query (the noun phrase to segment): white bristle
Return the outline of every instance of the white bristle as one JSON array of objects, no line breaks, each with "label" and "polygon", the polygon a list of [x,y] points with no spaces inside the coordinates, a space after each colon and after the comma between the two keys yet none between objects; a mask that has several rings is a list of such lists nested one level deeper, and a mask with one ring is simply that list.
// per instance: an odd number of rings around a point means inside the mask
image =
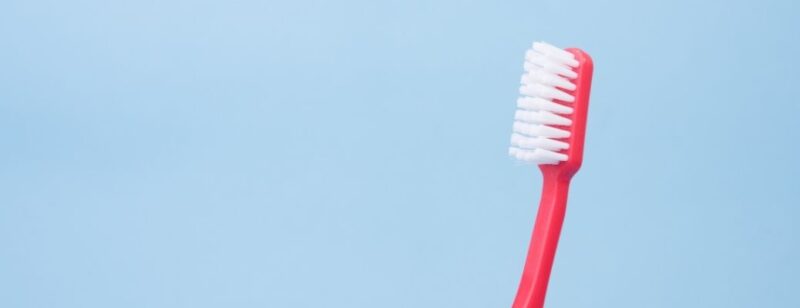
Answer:
[{"label": "white bristle", "polygon": [[515,114],[515,120],[532,123],[544,124],[551,125],[559,125],[566,126],[571,125],[571,120],[567,118],[562,117],[550,112],[546,111],[539,111],[517,110]]},{"label": "white bristle", "polygon": [[521,83],[524,84],[537,83],[562,88],[568,90],[573,90],[577,87],[574,84],[566,79],[554,74],[541,70],[536,70],[532,70],[522,76]]},{"label": "white bristle", "polygon": [[520,86],[520,93],[524,95],[535,97],[540,97],[546,99],[554,99],[563,101],[568,102],[574,102],[574,97],[554,87],[541,84],[537,83],[532,83]]},{"label": "white bristle", "polygon": [[574,57],[574,55],[566,51],[556,47],[548,44],[544,42],[533,42],[532,49],[548,56],[555,58],[561,62],[572,67],[577,67],[579,63]]},{"label": "white bristle", "polygon": [[539,69],[552,73],[564,76],[570,79],[577,77],[577,73],[573,72],[570,67],[550,57],[548,57],[534,51],[529,50],[526,54],[526,64],[524,67],[526,71],[529,71]]},{"label": "white bristle", "polygon": [[541,124],[533,124],[520,121],[514,121],[513,131],[522,134],[535,137],[540,136],[548,138],[552,138],[556,139],[561,138],[566,138],[570,137],[570,132],[545,125]]},{"label": "white bristle", "polygon": [[509,155],[523,161],[534,162],[540,164],[557,164],[568,159],[568,155],[558,152],[569,148],[569,143],[559,139],[570,138],[571,132],[560,127],[573,125],[570,116],[574,110],[567,104],[574,101],[574,97],[566,92],[575,90],[576,86],[571,80],[578,76],[572,69],[580,64],[571,53],[543,42],[537,42],[526,52],[524,66],[525,72],[521,79],[520,94],[522,95],[517,101],[517,107],[509,151]]},{"label": "white bristle", "polygon": [[511,147],[509,149],[509,155],[513,156],[520,160],[526,161],[535,162],[539,164],[557,164],[561,161],[564,161],[568,158],[567,155],[551,151],[540,149],[529,150]]},{"label": "white bristle", "polygon": [[562,114],[570,114],[574,111],[572,108],[552,101],[537,97],[526,97],[525,96],[518,98],[517,105],[518,109],[532,110],[542,110],[549,111]]},{"label": "white bristle", "polygon": [[569,144],[564,142],[550,139],[543,137],[529,137],[521,134],[513,133],[511,139],[511,144],[516,147],[530,149],[540,148],[555,151],[569,148]]}]

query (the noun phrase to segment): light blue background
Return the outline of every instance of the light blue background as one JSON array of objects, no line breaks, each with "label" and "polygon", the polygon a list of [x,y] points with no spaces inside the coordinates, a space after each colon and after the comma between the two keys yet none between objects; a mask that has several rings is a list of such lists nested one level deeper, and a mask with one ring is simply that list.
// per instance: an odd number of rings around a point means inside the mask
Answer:
[{"label": "light blue background", "polygon": [[548,307],[800,307],[800,167],[798,86],[800,7],[795,1],[426,1],[37,1],[7,0],[0,3],[0,307],[508,307],[515,293],[539,195],[540,177],[535,167],[515,164],[506,155],[523,52],[534,39],[583,48],[594,56],[596,68],[584,167],[573,182],[570,206],[549,294]]}]

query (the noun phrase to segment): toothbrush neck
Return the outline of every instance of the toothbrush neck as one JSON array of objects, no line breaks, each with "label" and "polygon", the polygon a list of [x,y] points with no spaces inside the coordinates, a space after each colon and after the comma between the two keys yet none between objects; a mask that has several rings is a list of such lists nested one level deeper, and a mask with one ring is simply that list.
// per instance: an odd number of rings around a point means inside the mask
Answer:
[{"label": "toothbrush neck", "polygon": [[575,167],[568,165],[563,166],[555,165],[541,165],[540,168],[542,172],[545,185],[548,182],[557,182],[564,183],[568,184],[573,176],[577,173],[579,167]]}]

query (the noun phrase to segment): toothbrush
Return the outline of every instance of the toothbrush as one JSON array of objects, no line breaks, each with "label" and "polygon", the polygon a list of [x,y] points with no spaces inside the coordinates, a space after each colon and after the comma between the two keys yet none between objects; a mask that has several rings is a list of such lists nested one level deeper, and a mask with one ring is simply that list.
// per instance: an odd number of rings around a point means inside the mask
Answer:
[{"label": "toothbrush", "polygon": [[565,213],[570,180],[581,166],[593,64],[589,55],[583,51],[575,48],[561,49],[542,42],[535,42],[525,55],[525,72],[522,77],[520,90],[521,96],[518,100],[509,154],[519,160],[538,164],[543,176],[543,190],[530,245],[518,291],[512,308],[541,308],[544,304],[547,287]]}]

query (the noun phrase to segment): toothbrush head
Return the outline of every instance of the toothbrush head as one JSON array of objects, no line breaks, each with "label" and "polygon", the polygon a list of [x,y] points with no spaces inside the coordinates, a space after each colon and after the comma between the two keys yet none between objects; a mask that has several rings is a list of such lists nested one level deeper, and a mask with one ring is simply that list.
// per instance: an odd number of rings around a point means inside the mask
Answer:
[{"label": "toothbrush head", "polygon": [[582,162],[584,139],[593,66],[590,55],[577,48],[561,49],[542,42],[535,42],[525,55],[524,73],[521,79],[520,96],[517,102],[517,107],[509,151],[509,155],[525,162],[538,163],[543,170],[565,170],[570,176],[578,170]]}]

